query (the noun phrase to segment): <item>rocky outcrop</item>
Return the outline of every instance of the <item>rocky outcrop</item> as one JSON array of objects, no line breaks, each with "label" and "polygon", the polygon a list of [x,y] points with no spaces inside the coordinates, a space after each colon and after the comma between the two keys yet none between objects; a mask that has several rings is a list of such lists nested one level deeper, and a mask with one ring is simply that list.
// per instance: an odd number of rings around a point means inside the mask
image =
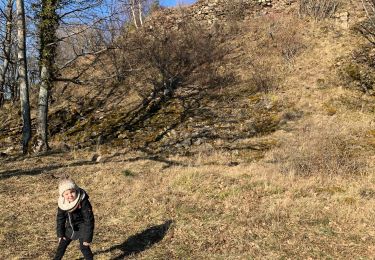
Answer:
[{"label": "rocky outcrop", "polygon": [[[219,22],[225,22],[237,20],[241,20],[245,18],[250,18],[256,15],[265,14],[271,12],[279,12],[287,10],[292,7],[298,8],[299,1],[295,0],[199,0],[195,3],[187,8],[177,8],[165,9],[161,12],[152,16],[152,20],[157,20],[167,27],[178,27],[178,24],[187,19],[191,19],[195,21],[199,21],[210,26]],[[338,10],[339,12],[334,14],[331,18],[335,20],[339,28],[348,29],[350,24],[349,17],[349,12],[346,10]]]}]

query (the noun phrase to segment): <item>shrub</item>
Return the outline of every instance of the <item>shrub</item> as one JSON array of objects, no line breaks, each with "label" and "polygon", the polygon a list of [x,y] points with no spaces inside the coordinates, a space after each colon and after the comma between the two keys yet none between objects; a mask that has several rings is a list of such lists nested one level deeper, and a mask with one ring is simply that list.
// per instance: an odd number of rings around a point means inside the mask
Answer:
[{"label": "shrub", "polygon": [[281,81],[286,68],[291,65],[304,48],[304,44],[301,32],[304,24],[298,18],[292,17],[288,17],[283,14],[271,14],[257,19],[253,29],[257,39],[252,54],[250,62],[251,80],[252,84],[258,92],[263,92],[267,93],[278,88],[278,85]]},{"label": "shrub", "polygon": [[373,0],[371,1],[362,1],[362,5],[365,11],[367,19],[361,21],[354,26],[354,30],[357,31],[362,34],[362,36],[366,38],[372,45],[375,45],[375,23],[374,25],[375,17],[375,1]]},{"label": "shrub", "polygon": [[165,28],[161,25],[155,25],[138,33],[133,43],[136,48],[132,53],[137,61],[140,68],[146,76],[146,84],[152,86],[152,90],[148,92],[153,99],[169,97],[173,96],[177,89],[189,85],[199,78],[210,78],[212,66],[210,66],[216,55],[215,41],[210,35],[208,31],[192,21],[184,21],[176,24],[177,28]]},{"label": "shrub", "polygon": [[123,176],[128,177],[134,177],[136,174],[132,171],[128,169],[126,169],[122,171]]},{"label": "shrub", "polygon": [[343,68],[345,74],[352,80],[357,80],[357,81],[361,80],[361,76],[360,69],[359,65],[352,63],[349,64]]},{"label": "shrub", "polygon": [[301,52],[305,47],[302,34],[304,30],[304,25],[302,21],[296,17],[290,16],[283,14],[270,14],[258,20],[259,25],[255,25],[257,33],[261,32],[259,36],[260,40],[257,40],[258,44],[255,51],[260,53],[260,57],[269,56],[271,53],[281,57],[285,62],[291,63]]},{"label": "shrub", "polygon": [[297,18],[279,14],[277,15],[272,15],[269,19],[269,32],[271,40],[271,45],[275,46],[277,51],[282,56],[284,60],[288,62],[292,62],[297,55],[300,54],[301,50],[305,48],[305,46],[303,42],[302,33],[304,29],[303,23]]},{"label": "shrub", "polygon": [[260,57],[255,57],[251,63],[250,62],[251,67],[250,72],[251,70],[251,76],[250,81],[256,92],[259,92],[268,93],[273,90],[276,90],[278,85],[277,83],[278,81],[275,69],[274,68],[274,64],[270,61]]},{"label": "shrub", "polygon": [[346,85],[352,88],[357,89],[365,93],[372,95],[374,94],[375,77],[374,76],[374,68],[372,62],[372,57],[368,55],[363,55],[357,56],[358,52],[353,55],[353,60],[342,65],[340,71],[340,75],[345,84]]},{"label": "shrub", "polygon": [[335,0],[300,0],[299,13],[302,16],[308,16],[312,17],[316,20],[320,20],[332,17],[336,12],[339,5],[339,2]]}]

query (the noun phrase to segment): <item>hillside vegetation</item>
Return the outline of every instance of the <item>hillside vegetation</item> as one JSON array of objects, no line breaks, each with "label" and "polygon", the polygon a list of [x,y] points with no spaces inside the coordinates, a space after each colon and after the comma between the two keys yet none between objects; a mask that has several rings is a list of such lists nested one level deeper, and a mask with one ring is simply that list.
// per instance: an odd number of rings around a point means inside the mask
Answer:
[{"label": "hillside vegetation", "polygon": [[[0,214],[0,254],[2,259],[51,259],[56,248],[55,221],[58,178],[68,174],[89,193],[96,219],[96,227],[92,248],[96,259],[372,259],[375,253],[375,172],[374,155],[375,141],[373,77],[373,47],[355,28],[366,18],[360,3],[342,1],[335,9],[324,9],[323,13],[312,12],[308,4],[314,1],[274,1],[272,6],[251,5],[227,4],[232,12],[224,19],[213,22],[189,20],[189,10],[216,2],[206,0],[190,7],[163,10],[153,14],[144,30],[136,31],[130,28],[128,34],[118,41],[119,49],[104,56],[83,75],[91,82],[81,85],[57,85],[52,94],[53,100],[49,117],[52,151],[45,153],[22,156],[18,146],[20,127],[16,108],[8,104],[1,108],[0,119],[0,202],[4,207]],[[65,259],[79,259],[81,255],[77,244],[71,244]],[[120,70],[120,77],[104,78]],[[87,59],[76,65],[83,66]],[[129,62],[136,66],[127,68]]]}]

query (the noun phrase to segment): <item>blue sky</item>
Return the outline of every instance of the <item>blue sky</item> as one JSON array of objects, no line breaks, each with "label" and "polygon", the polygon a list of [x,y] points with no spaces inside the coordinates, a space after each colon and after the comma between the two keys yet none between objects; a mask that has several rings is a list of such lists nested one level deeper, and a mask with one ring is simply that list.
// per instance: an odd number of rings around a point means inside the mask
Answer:
[{"label": "blue sky", "polygon": [[197,1],[195,0],[160,0],[160,4],[163,6],[176,6],[174,5],[182,3],[185,4],[191,4]]}]

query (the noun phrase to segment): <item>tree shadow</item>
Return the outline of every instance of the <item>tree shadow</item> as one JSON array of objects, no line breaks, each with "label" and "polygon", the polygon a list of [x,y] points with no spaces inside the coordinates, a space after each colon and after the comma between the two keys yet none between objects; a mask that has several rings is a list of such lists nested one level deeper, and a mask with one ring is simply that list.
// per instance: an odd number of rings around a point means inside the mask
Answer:
[{"label": "tree shadow", "polygon": [[[174,166],[178,166],[187,167],[188,165],[179,162],[164,158],[163,156],[153,155],[150,150],[144,149],[139,149],[146,154],[145,155],[118,160],[114,160],[114,158],[125,154],[127,153],[118,153],[112,156],[107,157],[105,161],[101,162],[97,162],[92,160],[82,160],[70,163],[66,163],[56,164],[38,167],[25,169],[19,169],[0,171],[0,180],[4,180],[12,177],[19,176],[33,176],[63,168],[81,166],[86,166],[98,164],[102,164],[114,162],[134,162],[144,160],[148,160],[166,164],[163,168],[164,169]],[[27,157],[21,156],[22,159]],[[17,157],[14,161],[18,160]],[[37,155],[33,157],[38,157]]]},{"label": "tree shadow", "polygon": [[69,164],[63,164],[51,165],[43,167],[38,167],[24,170],[24,169],[9,170],[3,171],[0,172],[0,180],[2,180],[17,176],[27,176],[25,175],[32,176],[37,175],[61,168],[78,166],[91,165],[96,164],[96,162],[83,160],[84,161],[80,161]]},{"label": "tree shadow", "polygon": [[165,236],[170,227],[173,222],[172,220],[168,220],[160,225],[153,226],[148,228],[141,232],[131,236],[122,243],[111,247],[111,248],[102,251],[94,252],[94,255],[98,255],[104,253],[112,252],[113,251],[118,250],[122,251],[121,255],[112,258],[112,260],[118,260],[123,259],[128,256],[137,254],[146,250],[153,246],[155,244],[161,241]]}]

